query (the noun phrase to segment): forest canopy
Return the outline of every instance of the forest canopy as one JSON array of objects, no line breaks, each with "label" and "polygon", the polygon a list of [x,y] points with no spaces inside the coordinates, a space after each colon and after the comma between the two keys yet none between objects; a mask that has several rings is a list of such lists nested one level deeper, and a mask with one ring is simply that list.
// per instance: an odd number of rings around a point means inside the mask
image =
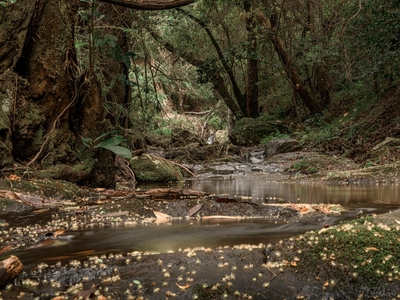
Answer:
[{"label": "forest canopy", "polygon": [[[383,94],[399,85],[400,31],[400,1],[369,0],[365,1],[267,0],[230,0],[220,1],[198,0],[139,0],[74,0],[68,1],[46,0],[0,0],[0,98],[2,105],[0,112],[0,135],[1,169],[12,172],[18,168],[39,178],[52,178],[106,186],[114,185],[114,178],[106,175],[115,173],[113,153],[124,155],[124,149],[140,148],[148,142],[143,133],[165,131],[165,114],[204,113],[205,124],[213,130],[227,129],[240,119],[267,116],[288,121],[295,130],[305,130],[305,121],[325,120],[329,126],[334,118],[350,111],[349,117],[367,111],[379,102]],[[385,123],[393,123],[399,116],[392,110]],[[329,134],[336,134],[332,125]]]}]

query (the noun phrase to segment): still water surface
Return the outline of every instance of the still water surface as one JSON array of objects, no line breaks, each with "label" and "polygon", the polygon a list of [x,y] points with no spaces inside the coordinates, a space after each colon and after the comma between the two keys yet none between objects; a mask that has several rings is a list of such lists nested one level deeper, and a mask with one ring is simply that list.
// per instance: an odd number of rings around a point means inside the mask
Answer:
[{"label": "still water surface", "polygon": [[[96,254],[138,251],[155,251],[164,252],[181,248],[201,246],[212,247],[245,243],[255,244],[262,243],[276,243],[281,239],[300,234],[306,231],[321,228],[322,224],[289,224],[283,220],[250,219],[244,220],[223,220],[193,220],[189,221],[177,220],[167,224],[153,224],[131,227],[114,227],[92,230],[69,231],[64,239],[59,239],[51,246],[20,250],[14,252],[27,267],[39,261],[53,262],[59,260],[79,258],[89,254]],[[323,224],[336,224],[342,220],[354,218],[360,209],[367,213],[381,213],[400,208],[400,186],[393,184],[377,185],[373,184],[365,185],[335,185],[284,183],[277,182],[269,178],[256,177],[241,179],[227,179],[191,180],[168,187],[200,190],[212,194],[228,194],[232,196],[240,196],[251,197],[256,203],[323,203],[340,204],[349,209],[350,213],[337,217],[328,216],[323,220]],[[141,185],[136,187],[144,189],[159,186]]]}]

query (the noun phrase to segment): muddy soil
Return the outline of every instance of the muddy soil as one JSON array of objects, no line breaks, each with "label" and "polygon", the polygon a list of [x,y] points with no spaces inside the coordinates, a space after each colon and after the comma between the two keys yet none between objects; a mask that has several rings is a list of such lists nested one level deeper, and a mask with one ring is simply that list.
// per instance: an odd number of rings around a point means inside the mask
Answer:
[{"label": "muddy soil", "polygon": [[[321,260],[321,265],[308,265],[308,261],[301,256],[308,251],[314,253],[318,243],[304,243],[304,236],[284,240],[276,245],[240,245],[215,249],[201,247],[166,253],[148,253],[144,252],[118,253],[103,256],[89,255],[81,261],[55,262],[49,265],[40,263],[32,269],[27,269],[17,277],[15,281],[3,286],[0,295],[4,299],[194,299],[371,299],[390,299],[400,296],[398,265],[400,244],[393,245],[387,250],[366,250],[367,254],[375,253],[385,254],[383,259],[395,259],[390,277],[384,276],[377,280],[371,275],[360,276],[352,280],[344,280],[356,274],[345,261],[336,262],[334,257],[327,263]],[[46,240],[62,238],[63,230],[96,226],[133,225],[143,222],[168,222],[169,218],[197,218],[214,216],[225,217],[256,217],[280,219],[286,222],[303,222],[321,224],[321,230],[325,230],[322,221],[327,212],[320,211],[304,214],[290,207],[260,205],[220,195],[195,196],[184,199],[155,199],[144,194],[126,192],[118,194],[113,191],[85,190],[60,184],[74,195],[64,199],[58,191],[55,198],[51,193],[45,195],[69,204],[58,207],[44,207],[36,208],[10,200],[2,200],[3,212],[0,216],[2,250],[17,249],[39,244]],[[363,179],[364,175],[351,177],[347,174],[360,174],[356,166],[347,161],[307,154],[308,161],[315,159],[321,162],[317,165],[320,170],[310,176],[291,169],[296,161],[304,161],[305,154],[287,154],[293,158],[277,156],[275,160],[256,164],[237,161],[231,164],[223,163],[210,164],[202,176],[257,176],[274,173],[283,180],[292,180],[296,177],[302,180],[316,180],[316,173],[320,180],[333,179],[332,172],[341,180]],[[398,232],[398,215],[377,220],[393,220],[385,230]],[[377,180],[383,176],[380,172],[375,176],[373,172],[369,179]],[[396,181],[396,174],[390,173],[391,177],[385,176],[386,180]],[[341,230],[332,225],[332,236]],[[21,191],[21,185],[14,185],[12,189]],[[47,190],[42,183],[40,191]],[[383,232],[374,232],[383,237]],[[353,287],[355,279],[358,287]],[[329,273],[330,268],[337,271]],[[375,248],[371,245],[363,248]],[[370,278],[376,280],[371,284]],[[324,252],[326,247],[319,251]]]}]

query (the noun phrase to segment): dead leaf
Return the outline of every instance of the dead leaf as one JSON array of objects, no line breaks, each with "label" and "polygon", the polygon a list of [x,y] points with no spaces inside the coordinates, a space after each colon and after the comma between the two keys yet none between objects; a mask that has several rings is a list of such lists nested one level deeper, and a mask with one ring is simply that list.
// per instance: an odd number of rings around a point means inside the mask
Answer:
[{"label": "dead leaf", "polygon": [[9,245],[7,246],[6,246],[0,249],[0,253],[3,253],[9,251],[13,249],[13,246]]},{"label": "dead leaf", "polygon": [[54,232],[53,235],[56,236],[56,237],[65,233],[65,230],[58,230]]},{"label": "dead leaf", "polygon": [[190,287],[190,284],[186,284],[185,286],[182,286],[177,283],[175,284],[183,291],[184,291]]},{"label": "dead leaf", "polygon": [[327,281],[326,280],[323,286],[325,287],[329,286],[329,282]]},{"label": "dead leaf", "polygon": [[193,207],[189,210],[187,215],[189,216],[193,216],[195,214],[202,208],[203,204],[199,204]]},{"label": "dead leaf", "polygon": [[291,261],[290,265],[291,263],[291,266],[296,267],[297,265],[296,261]]},{"label": "dead leaf", "polygon": [[323,207],[321,207],[320,210],[322,212],[325,214],[329,214],[329,211]]},{"label": "dead leaf", "polygon": [[394,219],[397,224],[400,224],[400,221],[396,219]]},{"label": "dead leaf", "polygon": [[303,206],[302,208],[301,206],[300,213],[301,214],[303,214],[309,212],[309,209],[307,207]]},{"label": "dead leaf", "polygon": [[157,219],[164,219],[171,218],[173,217],[169,215],[164,213],[153,210],[153,212]]},{"label": "dead leaf", "polygon": [[95,287],[90,288],[90,289],[77,292],[73,299],[89,299],[93,297],[96,290],[96,287]]},{"label": "dead leaf", "polygon": [[374,247],[366,247],[365,250],[366,252],[371,251],[378,251],[380,250]]},{"label": "dead leaf", "polygon": [[20,181],[21,179],[21,177],[14,174],[10,174],[9,176],[9,180],[14,181]]},{"label": "dead leaf", "polygon": [[165,294],[167,295],[165,296],[172,297],[176,297],[176,293],[174,293],[168,290],[168,292],[167,290]]}]

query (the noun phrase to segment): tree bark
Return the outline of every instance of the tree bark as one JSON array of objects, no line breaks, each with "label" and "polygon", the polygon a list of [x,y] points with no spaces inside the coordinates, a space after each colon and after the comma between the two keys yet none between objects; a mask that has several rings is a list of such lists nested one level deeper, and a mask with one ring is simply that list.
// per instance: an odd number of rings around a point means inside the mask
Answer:
[{"label": "tree bark", "polygon": [[246,116],[252,118],[256,118],[259,116],[258,97],[258,51],[257,47],[256,26],[257,25],[252,13],[251,5],[248,0],[244,0],[244,7],[247,14],[246,23],[246,28],[248,37],[247,56],[247,73],[246,96]]},{"label": "tree bark", "polygon": [[0,287],[4,287],[4,286],[15,278],[19,273],[23,271],[23,265],[19,259],[19,258],[13,255],[10,256],[10,257],[1,261],[0,262]]},{"label": "tree bark", "polygon": [[[103,73],[107,83],[110,87],[105,95],[106,108],[106,118],[109,119],[114,126],[120,126],[126,128],[131,124],[128,116],[131,103],[131,87],[129,83],[129,77],[130,57],[128,54],[130,47],[130,41],[128,36],[127,29],[131,28],[133,18],[130,10],[121,6],[117,6],[110,4],[104,3],[98,6],[99,12],[108,16],[102,19],[100,24],[105,25],[103,29],[99,29],[97,33],[101,36],[110,35],[117,37],[117,44],[114,48],[108,49],[112,52],[112,57],[98,53],[99,60],[103,66]],[[111,23],[114,26],[106,26]]]},{"label": "tree bark", "polygon": [[193,3],[198,0],[100,0],[100,2],[108,3],[117,5],[133,9],[142,10],[160,10],[171,9],[188,5]]}]

